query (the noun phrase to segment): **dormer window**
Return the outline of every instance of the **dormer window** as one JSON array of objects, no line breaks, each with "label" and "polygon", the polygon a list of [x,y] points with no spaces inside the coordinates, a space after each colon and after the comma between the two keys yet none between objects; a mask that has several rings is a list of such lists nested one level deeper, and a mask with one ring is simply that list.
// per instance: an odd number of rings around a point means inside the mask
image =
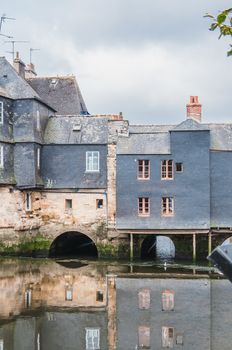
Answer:
[{"label": "dormer window", "polygon": [[3,102],[0,102],[0,125],[3,124],[4,117],[4,113]]}]

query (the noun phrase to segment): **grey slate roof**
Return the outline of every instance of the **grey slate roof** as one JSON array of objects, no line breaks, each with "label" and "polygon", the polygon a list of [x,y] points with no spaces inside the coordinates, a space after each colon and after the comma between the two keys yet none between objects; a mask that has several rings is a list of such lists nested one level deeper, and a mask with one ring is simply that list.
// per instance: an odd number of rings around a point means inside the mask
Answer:
[{"label": "grey slate roof", "polygon": [[90,117],[72,117],[64,116],[62,117],[56,116],[50,118],[45,131],[44,142],[47,144],[107,144],[108,140],[108,118]]},{"label": "grey slate roof", "polygon": [[204,125],[210,129],[210,146],[212,150],[217,150],[232,151],[232,124],[206,124]]},{"label": "grey slate roof", "polygon": [[84,115],[88,114],[88,112],[80,90],[75,77],[73,76],[65,76],[63,77],[39,77],[27,79],[28,82],[31,86],[46,103],[51,106],[56,110],[58,115]]},{"label": "grey slate roof", "polygon": [[136,133],[140,134],[143,133],[150,133],[163,132],[167,132],[174,128],[176,126],[174,125],[151,125],[153,124],[148,125],[144,124],[145,125],[130,125],[129,127],[129,131],[130,135],[132,132],[133,134]]},{"label": "grey slate roof", "polygon": [[151,134],[149,133],[141,134],[132,134],[128,137],[119,137],[117,147],[117,154],[166,154],[170,153],[170,136],[168,132],[159,132]]},{"label": "grey slate roof", "polygon": [[1,86],[0,94],[3,96],[14,99],[36,98],[40,100],[39,96],[33,89],[23,78],[19,76],[15,69],[12,66],[6,59],[5,57],[0,57],[0,88]]},{"label": "grey slate roof", "polygon": [[195,121],[194,119],[188,118],[181,123],[176,126],[171,130],[176,131],[195,131],[193,130],[200,131],[204,131],[209,130],[205,125],[200,123],[200,122]]}]

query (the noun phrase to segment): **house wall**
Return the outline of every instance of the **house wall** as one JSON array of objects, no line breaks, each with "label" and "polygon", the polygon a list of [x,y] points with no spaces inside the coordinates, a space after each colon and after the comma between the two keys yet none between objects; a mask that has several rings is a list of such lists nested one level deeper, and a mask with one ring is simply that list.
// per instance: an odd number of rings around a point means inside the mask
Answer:
[{"label": "house wall", "polygon": [[[210,225],[210,195],[209,152],[209,131],[196,131],[176,132],[172,131],[170,135],[171,141],[171,155],[117,155],[117,229],[124,229],[207,229]],[[174,169],[174,176],[173,180],[161,180],[161,160],[171,159],[175,162],[183,162],[183,173],[177,173]],[[137,180],[137,168],[139,159],[146,159],[150,160],[150,180]],[[162,197],[174,197],[174,202],[175,214],[170,217],[161,217],[161,201]],[[150,197],[150,217],[138,217],[138,197]]]},{"label": "house wall", "polygon": [[[42,150],[41,167],[41,172],[46,188],[106,188],[107,184],[107,145],[89,145],[44,145]],[[99,151],[100,155],[100,172],[86,172],[86,151]]]}]

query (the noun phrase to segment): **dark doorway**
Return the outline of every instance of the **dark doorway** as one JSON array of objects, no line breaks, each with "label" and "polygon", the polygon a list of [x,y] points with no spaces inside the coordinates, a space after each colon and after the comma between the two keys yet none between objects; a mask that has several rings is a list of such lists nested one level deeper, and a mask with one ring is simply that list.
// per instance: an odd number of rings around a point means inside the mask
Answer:
[{"label": "dark doorway", "polygon": [[148,235],[150,236],[146,237],[142,243],[141,248],[141,258],[144,259],[150,258],[151,259],[155,259],[156,257],[156,236],[154,235]]},{"label": "dark doorway", "polygon": [[77,232],[66,232],[57,237],[53,242],[50,248],[49,257],[69,257],[77,258],[94,257],[94,258],[98,257],[98,252],[96,246],[92,240],[87,236],[81,233]]}]

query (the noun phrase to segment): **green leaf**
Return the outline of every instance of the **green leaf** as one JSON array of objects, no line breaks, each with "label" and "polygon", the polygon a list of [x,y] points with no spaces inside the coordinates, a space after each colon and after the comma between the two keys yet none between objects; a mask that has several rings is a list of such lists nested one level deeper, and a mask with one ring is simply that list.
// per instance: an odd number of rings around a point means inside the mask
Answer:
[{"label": "green leaf", "polygon": [[230,8],[224,11],[222,12],[225,13],[227,15],[232,12],[232,8]]},{"label": "green leaf", "polygon": [[218,23],[212,23],[209,29],[210,31],[214,31],[218,26]]},{"label": "green leaf", "polygon": [[223,12],[221,13],[217,16],[217,20],[218,24],[223,24],[221,23],[225,22],[227,15]]},{"label": "green leaf", "polygon": [[210,18],[214,19],[216,18],[212,15],[207,13],[202,17],[206,18]]},{"label": "green leaf", "polygon": [[228,58],[230,56],[232,56],[232,49],[228,51],[227,54]]}]

